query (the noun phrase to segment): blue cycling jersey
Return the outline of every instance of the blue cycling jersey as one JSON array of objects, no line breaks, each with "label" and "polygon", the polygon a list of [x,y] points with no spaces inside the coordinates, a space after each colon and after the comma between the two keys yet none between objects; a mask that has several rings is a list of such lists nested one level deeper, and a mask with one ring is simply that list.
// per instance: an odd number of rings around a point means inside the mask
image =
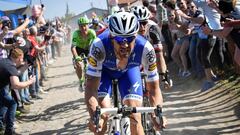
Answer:
[{"label": "blue cycling jersey", "polygon": [[159,79],[157,69],[156,61],[156,57],[154,49],[150,43],[146,39],[139,35],[136,37],[135,44],[134,48],[128,59],[127,65],[125,69],[117,69],[117,58],[114,52],[114,47],[111,40],[109,30],[106,30],[96,38],[91,46],[88,61],[87,71],[86,73],[91,76],[101,77],[101,81],[98,93],[100,97],[111,96],[111,80],[117,78],[119,83],[119,88],[121,95],[124,100],[126,99],[133,98],[141,101],[142,94],[141,79],[140,70],[139,66],[141,65],[144,67],[144,71],[147,75],[146,81],[154,81]]},{"label": "blue cycling jersey", "polygon": [[128,63],[125,69],[121,70],[117,68],[117,60],[112,43],[109,30],[107,30],[101,34],[96,38],[91,46],[88,60],[88,64],[87,73],[88,75],[100,77],[101,75],[102,69],[105,68],[112,72],[115,77],[119,76],[127,70],[132,67],[138,66],[142,64],[144,68],[144,72],[148,75],[147,79],[148,81],[152,81],[158,79],[158,77],[154,74],[157,73],[156,59],[156,56],[154,50],[152,46],[146,39],[141,36],[137,36],[135,42],[135,46],[129,58],[128,59]]}]

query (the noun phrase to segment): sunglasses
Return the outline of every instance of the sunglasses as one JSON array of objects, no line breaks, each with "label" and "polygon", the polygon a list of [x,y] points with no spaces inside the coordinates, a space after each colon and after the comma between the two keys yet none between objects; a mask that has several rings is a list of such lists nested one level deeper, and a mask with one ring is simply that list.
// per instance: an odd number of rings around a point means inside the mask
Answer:
[{"label": "sunglasses", "polygon": [[87,26],[89,24],[87,23],[85,24],[78,24],[78,26],[82,27],[83,26]]},{"label": "sunglasses", "polygon": [[177,3],[178,6],[181,6],[185,3],[182,2]]},{"label": "sunglasses", "polygon": [[146,21],[141,21],[139,22],[140,26],[143,25],[143,26],[147,25],[148,22]]},{"label": "sunglasses", "polygon": [[116,36],[112,38],[119,44],[122,45],[126,43],[128,43],[128,44],[132,42],[136,37],[135,36],[125,37]]},{"label": "sunglasses", "polygon": [[195,6],[191,6],[189,7],[187,8],[189,9],[194,9]]}]

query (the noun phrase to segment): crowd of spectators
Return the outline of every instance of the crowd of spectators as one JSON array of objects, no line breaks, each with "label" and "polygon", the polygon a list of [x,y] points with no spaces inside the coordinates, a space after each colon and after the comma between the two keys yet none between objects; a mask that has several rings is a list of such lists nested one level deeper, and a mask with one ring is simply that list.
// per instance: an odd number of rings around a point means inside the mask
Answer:
[{"label": "crowd of spectators", "polygon": [[[1,100],[0,107],[0,129],[2,133],[4,130],[4,124],[5,126],[5,134],[12,134],[14,131],[14,124],[13,124],[16,113],[27,113],[30,111],[24,108],[25,105],[34,105],[34,101],[42,99],[40,93],[46,94],[48,92],[43,89],[44,83],[47,79],[46,75],[46,71],[49,64],[54,64],[58,57],[62,57],[62,46],[69,44],[67,38],[71,32],[70,27],[61,22],[59,19],[54,19],[56,20],[46,22],[42,15],[43,15],[43,5],[34,5],[32,8],[32,16],[28,17],[21,15],[18,16],[18,22],[19,26],[13,28],[11,20],[8,16],[4,16],[0,17],[0,59],[1,67],[0,65],[1,86],[0,90],[1,92],[0,96]],[[9,67],[9,63],[13,63],[17,71],[17,81],[11,79],[11,77],[15,76],[15,70]],[[23,61],[19,56],[23,53]],[[20,58],[18,62],[14,59],[17,59]],[[10,78],[2,78],[5,76]],[[26,81],[27,85],[24,84]]]},{"label": "crowd of spectators", "polygon": [[166,58],[169,60],[173,60],[179,69],[178,76],[185,78],[190,76],[200,80],[204,79],[201,90],[204,91],[208,90],[215,86],[217,81],[221,80],[224,74],[230,70],[233,64],[236,75],[240,73],[239,69],[240,65],[238,57],[239,57],[239,37],[240,35],[239,30],[240,22],[239,24],[240,3],[236,0],[228,1],[230,0],[221,0],[217,1],[213,0],[162,0],[164,1],[156,0],[143,0],[143,5],[147,6],[153,14],[153,20],[157,22],[161,28],[166,44],[165,48]]}]

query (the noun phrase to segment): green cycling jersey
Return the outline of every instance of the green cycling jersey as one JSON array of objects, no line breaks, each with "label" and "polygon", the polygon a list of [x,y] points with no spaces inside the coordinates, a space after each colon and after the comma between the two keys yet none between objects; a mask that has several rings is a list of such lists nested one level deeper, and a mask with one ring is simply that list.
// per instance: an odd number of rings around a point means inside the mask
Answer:
[{"label": "green cycling jersey", "polygon": [[96,37],[96,34],[94,30],[90,29],[89,28],[87,38],[85,38],[81,37],[80,32],[80,30],[78,30],[74,31],[72,38],[72,45],[83,49],[86,50],[88,50],[91,44]]}]

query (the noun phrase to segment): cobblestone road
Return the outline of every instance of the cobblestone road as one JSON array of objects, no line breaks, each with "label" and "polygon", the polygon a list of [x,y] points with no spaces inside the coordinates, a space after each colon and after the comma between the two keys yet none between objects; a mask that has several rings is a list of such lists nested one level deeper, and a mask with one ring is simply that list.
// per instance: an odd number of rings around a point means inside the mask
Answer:
[{"label": "cobblestone road", "polygon": [[[186,79],[182,79],[176,78],[174,88],[168,91],[163,91],[165,103],[164,104],[164,113],[167,117],[169,122],[168,128],[164,131],[163,135],[240,135],[240,105],[239,101],[240,94],[231,89],[223,90],[217,88],[208,93],[200,93],[199,86],[201,85],[201,81],[194,80],[190,78]],[[42,94],[43,100],[36,100],[34,104],[30,106],[30,113],[26,115],[22,115],[17,121],[17,132],[24,135],[58,135],[63,134],[68,135],[73,134],[90,135],[89,131],[86,126],[86,120],[88,116],[82,93],[78,91],[78,81],[72,66],[70,50],[69,48],[65,46],[63,56],[57,60],[54,64],[50,65],[47,73],[48,79],[44,88],[48,90],[48,94]]]}]

